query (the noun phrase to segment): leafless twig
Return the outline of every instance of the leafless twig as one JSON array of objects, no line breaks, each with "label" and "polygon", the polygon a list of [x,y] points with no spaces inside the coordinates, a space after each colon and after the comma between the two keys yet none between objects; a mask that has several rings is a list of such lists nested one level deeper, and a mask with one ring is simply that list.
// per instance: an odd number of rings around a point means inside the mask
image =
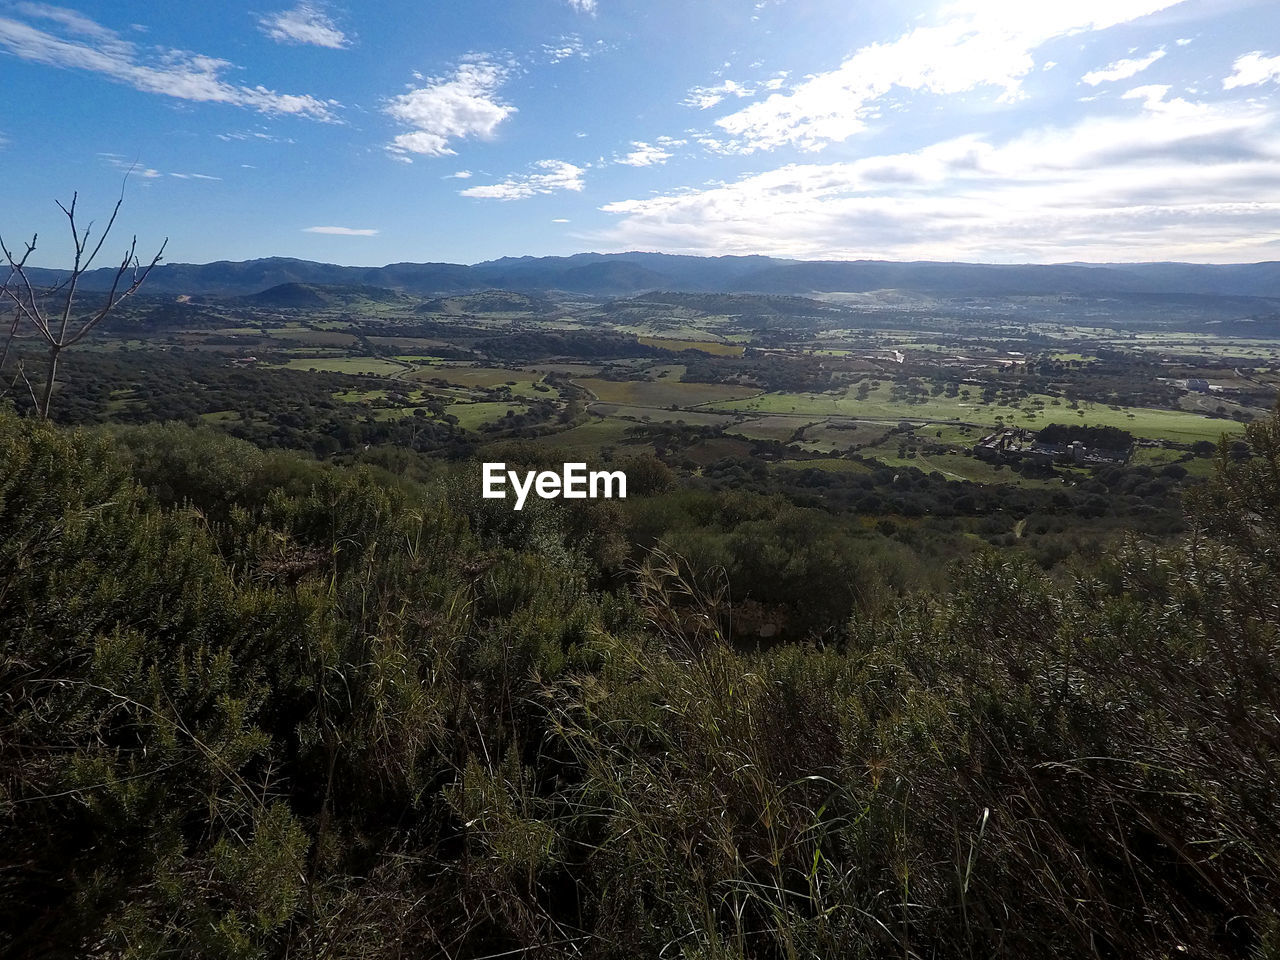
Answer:
[{"label": "leafless twig", "polygon": [[0,237],[0,249],[9,267],[9,275],[0,289],[0,297],[15,306],[14,320],[0,357],[0,370],[7,359],[12,344],[24,321],[44,343],[49,353],[45,381],[38,399],[33,387],[31,391],[39,417],[48,418],[61,353],[85,339],[122,301],[135,294],[162,259],[168,238],[145,266],[137,256],[137,237],[133,237],[115,272],[105,297],[96,308],[77,315],[76,308],[80,282],[95,262],[114,226],[124,201],[125,187],[123,183],[120,194],[105,225],[95,239],[92,220],[82,228],[77,223],[78,193],[74,193],[69,205],[55,201],[67,220],[73,244],[73,262],[69,274],[48,289],[38,293],[29,276],[27,264],[39,237],[35,235],[18,257]]}]

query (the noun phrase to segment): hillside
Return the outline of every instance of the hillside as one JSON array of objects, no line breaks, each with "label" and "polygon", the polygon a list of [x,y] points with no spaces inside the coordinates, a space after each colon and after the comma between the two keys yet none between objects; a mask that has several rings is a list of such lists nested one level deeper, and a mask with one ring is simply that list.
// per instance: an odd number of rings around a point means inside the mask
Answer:
[{"label": "hillside", "polygon": [[[816,293],[898,290],[953,297],[1159,295],[1254,298],[1280,298],[1280,262],[1234,265],[1144,264],[1019,265],[872,261],[842,262],[797,262],[758,257],[693,257],[646,253],[624,253],[496,260],[473,265],[438,263],[400,263],[379,267],[350,267],[283,258],[203,264],[162,264],[148,281],[148,292],[178,295],[244,296],[284,284],[371,286],[418,295],[447,295],[501,289],[531,293],[561,291],[602,297],[661,290],[810,296]],[[109,271],[97,271],[84,278],[87,289],[104,288],[110,281]],[[55,270],[32,271],[34,280],[52,283],[59,275]],[[1257,306],[1274,311],[1276,304],[1265,299]]]},{"label": "hillside", "polygon": [[[1239,505],[1262,492],[1274,504],[1280,419],[1250,427],[1254,461],[1223,460],[1196,506],[1203,534],[1167,547],[1134,541],[1098,559],[1089,574],[1056,584],[1029,562],[982,553],[966,564],[951,592],[897,599],[884,590],[891,558],[867,553],[865,534],[840,541],[817,510],[768,511],[769,500],[738,493],[704,501],[700,513],[722,511],[756,563],[784,562],[797,597],[816,611],[843,582],[860,588],[853,618],[819,625],[827,643],[739,648],[730,643],[728,595],[661,548],[620,571],[620,516],[606,504],[541,504],[521,516],[480,498],[464,473],[414,481],[399,471],[329,465],[177,425],[74,432],[0,411],[0,897],[0,952],[13,957],[535,956],[597,960],[658,956],[677,940],[717,957],[1169,957],[1272,957],[1280,946],[1280,814],[1276,608],[1280,601],[1275,511],[1243,524]],[[641,518],[689,508],[655,482],[636,495]]]}]

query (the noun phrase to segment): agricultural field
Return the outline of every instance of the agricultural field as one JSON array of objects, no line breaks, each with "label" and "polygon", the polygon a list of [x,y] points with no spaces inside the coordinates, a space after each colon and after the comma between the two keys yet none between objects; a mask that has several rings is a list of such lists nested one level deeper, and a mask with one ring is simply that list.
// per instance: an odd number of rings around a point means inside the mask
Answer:
[{"label": "agricultural field", "polygon": [[671,409],[667,407],[650,407],[597,403],[593,403],[590,408],[594,414],[626,420],[636,421],[723,427],[727,429],[734,423],[735,418],[729,415],[704,412],[700,410]]},{"label": "agricultural field", "polygon": [[357,338],[351,334],[332,330],[318,330],[303,328],[282,327],[269,329],[266,334],[267,339],[284,341],[302,346],[312,346],[350,348],[357,345]]},{"label": "agricultural field", "polygon": [[440,380],[453,385],[468,387],[495,388],[504,385],[513,386],[519,381],[533,383],[519,371],[498,368],[440,364],[422,367],[406,375],[406,379],[417,381],[425,381]]},{"label": "agricultural field", "polygon": [[685,351],[698,351],[714,355],[727,356],[742,356],[746,348],[740,344],[732,344],[719,341],[674,339],[663,337],[640,336],[637,341],[642,345],[677,353]]},{"label": "agricultural field", "polygon": [[1073,407],[1060,398],[1034,393],[1015,403],[985,402],[978,398],[934,396],[894,399],[890,383],[882,382],[862,396],[852,386],[840,392],[816,394],[769,393],[749,398],[710,403],[709,408],[728,412],[758,414],[785,414],[802,417],[834,416],[888,422],[904,420],[915,422],[962,422],[995,428],[996,424],[1038,429],[1052,422],[1076,423],[1086,426],[1113,426],[1132,431],[1136,436],[1190,442],[1209,440],[1216,442],[1222,433],[1240,433],[1244,427],[1234,421],[1214,419],[1188,411],[1113,406],[1084,400]]},{"label": "agricultural field", "polygon": [[373,357],[301,357],[289,360],[282,365],[285,369],[337,373],[362,376],[396,377],[404,374],[409,368],[405,365],[389,360]]},{"label": "agricultural field", "polygon": [[593,397],[603,402],[630,406],[693,407],[744,399],[759,392],[747,387],[685,382],[668,379],[654,381],[640,380],[617,381],[583,377],[573,382],[590,392]]},{"label": "agricultural field", "polygon": [[524,405],[518,402],[481,402],[463,402],[450,404],[446,409],[448,414],[457,418],[459,428],[474,431],[498,423],[510,414],[514,415],[524,410]]},{"label": "agricultural field", "polygon": [[593,418],[584,423],[539,439],[539,444],[559,455],[581,457],[598,457],[605,448],[622,447],[651,450],[652,448],[642,440],[637,440],[634,434],[636,424],[613,418]]}]

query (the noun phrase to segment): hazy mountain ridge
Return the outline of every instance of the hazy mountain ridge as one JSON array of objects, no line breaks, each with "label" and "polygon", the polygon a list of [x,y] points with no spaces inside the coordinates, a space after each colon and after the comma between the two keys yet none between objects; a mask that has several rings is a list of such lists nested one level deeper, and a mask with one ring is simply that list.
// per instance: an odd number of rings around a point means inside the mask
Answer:
[{"label": "hazy mountain ridge", "polygon": [[[873,261],[793,261],[762,257],[697,257],[652,253],[584,254],[565,257],[507,258],[470,265],[443,263],[399,263],[378,267],[353,267],[286,258],[200,264],[161,264],[146,283],[149,293],[197,296],[248,296],[285,284],[378,287],[416,295],[446,295],[504,289],[525,292],[561,291],[604,297],[661,290],[792,295],[896,289],[954,296],[1084,295],[1184,295],[1280,298],[1280,262],[1214,265],[1167,263],[1113,264],[998,264]],[[86,289],[106,289],[113,272],[104,268],[88,274],[81,283]],[[30,270],[34,282],[50,283],[63,275],[58,270]]]}]

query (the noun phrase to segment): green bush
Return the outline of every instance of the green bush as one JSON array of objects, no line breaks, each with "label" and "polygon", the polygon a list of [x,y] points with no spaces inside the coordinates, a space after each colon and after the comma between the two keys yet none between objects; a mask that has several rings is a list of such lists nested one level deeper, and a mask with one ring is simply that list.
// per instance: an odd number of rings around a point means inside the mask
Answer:
[{"label": "green bush", "polygon": [[[1132,541],[1056,583],[1031,562],[980,553],[956,567],[950,592],[906,593],[911,553],[877,534],[831,533],[809,513],[767,496],[669,491],[596,513],[541,504],[516,520],[447,476],[418,483],[375,469],[324,465],[178,427],[144,428],[114,438],[0,416],[0,950],[6,957],[817,957],[1274,957],[1280,952],[1279,579],[1269,527],[1280,490],[1267,466],[1275,422],[1250,426],[1251,459],[1225,455],[1197,510],[1203,533],[1171,547]],[[821,645],[785,643],[755,652],[733,642],[742,587],[753,596],[787,603]],[[615,541],[625,529],[638,562],[624,574]],[[634,547],[638,533],[669,541],[656,552]]]}]

